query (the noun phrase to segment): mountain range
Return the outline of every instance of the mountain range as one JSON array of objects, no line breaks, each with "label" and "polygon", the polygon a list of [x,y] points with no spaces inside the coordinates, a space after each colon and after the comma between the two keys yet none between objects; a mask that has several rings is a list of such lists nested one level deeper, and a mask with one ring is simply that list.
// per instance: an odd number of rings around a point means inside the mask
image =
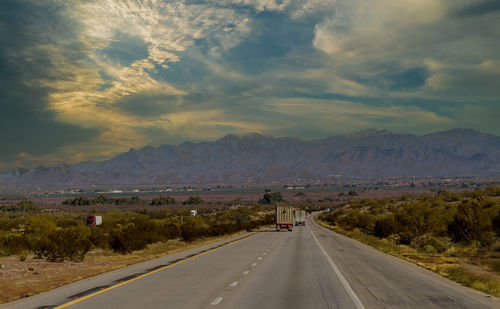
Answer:
[{"label": "mountain range", "polygon": [[285,182],[300,179],[326,179],[334,174],[348,177],[425,176],[500,176],[500,137],[468,129],[456,129],[419,136],[372,129],[366,131],[320,139],[307,140],[294,137],[275,137],[254,133],[242,136],[228,135],[215,141],[197,143],[187,142],[177,145],[148,146],[138,150],[132,149],[109,160],[98,162],[89,161],[70,165],[66,164],[30,169],[20,169],[0,174],[0,184],[9,185],[82,185],[99,184],[120,185],[143,184],[198,184],[264,182],[275,181]]}]

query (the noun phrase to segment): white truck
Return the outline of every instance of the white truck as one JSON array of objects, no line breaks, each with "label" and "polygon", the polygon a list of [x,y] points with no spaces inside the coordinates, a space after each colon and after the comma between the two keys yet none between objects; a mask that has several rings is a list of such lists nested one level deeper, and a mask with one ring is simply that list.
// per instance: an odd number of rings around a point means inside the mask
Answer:
[{"label": "white truck", "polygon": [[292,232],[294,219],[293,210],[291,206],[276,206],[275,221],[276,219],[276,231],[280,231],[282,229],[287,229],[287,230]]},{"label": "white truck", "polygon": [[306,217],[306,213],[305,210],[295,210],[294,213],[295,220],[295,224],[296,226],[300,225],[305,226]]}]

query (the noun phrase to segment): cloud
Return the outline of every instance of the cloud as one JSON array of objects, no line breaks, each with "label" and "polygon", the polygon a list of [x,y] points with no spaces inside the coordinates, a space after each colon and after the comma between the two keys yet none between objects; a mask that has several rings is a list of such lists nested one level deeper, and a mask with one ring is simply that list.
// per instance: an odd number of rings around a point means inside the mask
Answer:
[{"label": "cloud", "polygon": [[[43,81],[62,78],[52,70],[58,65],[51,54],[54,47],[49,42],[46,31],[50,27],[60,27],[59,34],[64,43],[59,48],[65,51],[67,59],[77,60],[83,58],[82,54],[74,50],[73,44],[65,44],[64,39],[72,35],[74,29],[68,27],[65,21],[57,19],[58,11],[41,6],[33,6],[21,1],[1,1],[0,6],[0,39],[3,43],[0,53],[0,139],[2,143],[2,150],[0,154],[0,161],[12,163],[17,160],[21,153],[42,156],[49,154],[60,148],[78,141],[85,141],[96,137],[101,131],[97,128],[91,128],[59,121],[57,113],[47,109],[50,104],[48,99],[51,89],[45,85]],[[55,23],[47,22],[50,17],[60,21]],[[30,20],[35,24],[27,25],[24,20]],[[35,33],[32,28],[37,29]]]},{"label": "cloud", "polygon": [[453,11],[453,15],[460,17],[470,17],[487,14],[494,13],[500,11],[500,2],[495,0],[482,0],[478,1],[461,1],[466,3],[463,3]]},{"label": "cloud", "polygon": [[[453,17],[454,12],[468,10],[499,15],[491,1],[484,1],[479,4],[466,0],[444,2],[436,0],[414,1],[410,0],[352,1],[340,0],[336,2],[335,14],[316,25],[313,46],[329,57],[329,71],[334,72],[340,80],[348,79],[367,86],[374,86],[383,92],[374,91],[374,94],[387,96],[400,95],[401,91],[407,95],[438,99],[449,98],[460,100],[466,91],[472,96],[496,97],[497,93],[492,86],[498,77],[491,74],[481,74],[477,68],[486,58],[491,58],[492,63],[498,60],[499,41],[495,38],[500,35],[498,24],[495,20],[482,14],[472,14],[473,18],[466,19]],[[440,65],[428,67],[431,63]]]},{"label": "cloud", "polygon": [[0,168],[108,158],[132,147],[214,139],[230,133],[260,132],[273,135],[295,135],[308,138],[322,137],[374,127],[416,133],[465,126],[500,134],[493,116],[498,109],[500,74],[499,11],[494,1],[458,0],[452,1],[430,0],[338,0],[334,1],[304,0],[291,1],[257,0],[194,1],[72,0],[36,1],[32,0],[0,1],[0,37],[6,44],[0,51],[0,139],[10,146],[0,155]]}]

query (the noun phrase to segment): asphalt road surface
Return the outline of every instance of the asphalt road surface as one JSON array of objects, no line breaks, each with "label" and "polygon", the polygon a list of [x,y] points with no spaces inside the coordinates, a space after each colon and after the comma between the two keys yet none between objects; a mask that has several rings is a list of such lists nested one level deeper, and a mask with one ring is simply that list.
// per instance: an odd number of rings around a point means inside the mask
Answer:
[{"label": "asphalt road surface", "polygon": [[253,233],[149,261],[87,279],[44,293],[1,306],[0,308],[103,308],[109,309],[144,308],[359,308],[500,308],[500,300],[461,286],[413,264],[379,252],[365,245],[320,227],[308,215],[306,227],[295,227],[293,232],[282,232],[268,231]]}]

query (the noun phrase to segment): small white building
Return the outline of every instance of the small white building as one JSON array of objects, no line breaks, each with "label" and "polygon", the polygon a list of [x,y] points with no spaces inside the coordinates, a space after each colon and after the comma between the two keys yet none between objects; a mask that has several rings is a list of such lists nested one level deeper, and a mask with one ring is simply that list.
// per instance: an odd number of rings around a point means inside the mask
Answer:
[{"label": "small white building", "polygon": [[191,216],[196,216],[197,214],[197,210],[191,210],[190,213]]}]

